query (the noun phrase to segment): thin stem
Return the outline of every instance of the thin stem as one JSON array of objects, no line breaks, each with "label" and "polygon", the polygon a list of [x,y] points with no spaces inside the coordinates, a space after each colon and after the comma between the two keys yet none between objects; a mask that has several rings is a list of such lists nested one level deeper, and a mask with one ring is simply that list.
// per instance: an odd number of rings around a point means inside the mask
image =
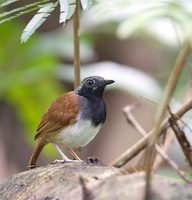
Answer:
[{"label": "thin stem", "polygon": [[[161,148],[158,144],[155,144],[155,147],[158,153],[164,161],[166,161],[183,179],[184,180],[189,183],[192,183],[191,180],[187,180],[189,179],[185,176],[185,172],[179,169],[178,165],[172,160],[170,159],[165,150]],[[131,112],[131,110],[135,107],[131,106],[128,106],[123,109],[123,112],[128,123],[130,123],[142,136],[146,136],[147,134],[147,133],[143,128],[138,122],[135,118]],[[154,171],[156,170],[156,166],[155,168],[154,166],[152,171]]]},{"label": "thin stem", "polygon": [[190,166],[191,168],[192,166],[192,152],[191,145],[186,136],[184,131],[180,127],[177,122],[177,119],[172,112],[170,108],[169,107],[170,118],[169,123],[176,136],[177,139],[186,158],[186,159],[188,162]]},{"label": "thin stem", "polygon": [[[123,166],[134,157],[147,146],[149,140],[154,133],[154,129],[152,129],[146,136],[141,139],[130,148],[117,158],[111,165],[119,168]],[[181,118],[186,112],[192,108],[192,98],[191,98],[174,114],[179,118]],[[163,130],[167,127],[169,118],[168,117],[161,123],[160,130],[161,130],[159,136],[164,132]]]},{"label": "thin stem", "polygon": [[80,82],[80,45],[79,32],[80,22],[79,18],[80,14],[80,1],[78,0],[76,0],[76,6],[73,18],[73,30],[74,46],[74,75],[75,79],[74,84],[74,88],[77,88],[79,86]]},{"label": "thin stem", "polygon": [[167,109],[167,105],[169,105],[171,99],[176,87],[178,81],[183,69],[185,66],[188,56],[190,49],[190,42],[186,42],[181,49],[177,58],[174,66],[172,70],[166,86],[162,101],[158,109],[156,116],[154,131],[149,141],[149,145],[146,150],[144,162],[145,163],[146,177],[146,194],[147,196],[150,191],[151,173],[154,161],[156,157],[156,152],[155,147],[154,145],[161,131],[160,126],[162,122]]},{"label": "thin stem", "polygon": [[165,90],[162,101],[157,112],[155,130],[153,136],[151,139],[151,144],[154,144],[156,139],[159,134],[159,128],[165,113],[167,109],[167,105],[168,105],[175,90],[177,83],[182,71],[185,66],[189,53],[190,49],[190,45],[191,46],[189,42],[186,42],[180,52],[176,60],[176,62],[171,73],[167,84]]}]

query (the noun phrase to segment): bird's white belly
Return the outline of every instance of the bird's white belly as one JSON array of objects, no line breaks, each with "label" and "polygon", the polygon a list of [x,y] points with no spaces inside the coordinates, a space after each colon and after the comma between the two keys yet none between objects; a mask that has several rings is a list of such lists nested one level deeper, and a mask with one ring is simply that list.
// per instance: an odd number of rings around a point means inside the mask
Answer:
[{"label": "bird's white belly", "polygon": [[97,127],[93,126],[90,120],[78,120],[75,124],[71,125],[70,126],[65,128],[59,133],[55,136],[54,137],[51,142],[53,142],[57,144],[63,148],[69,148],[80,147],[84,146],[90,142],[96,135],[99,131],[102,125],[98,125]]}]

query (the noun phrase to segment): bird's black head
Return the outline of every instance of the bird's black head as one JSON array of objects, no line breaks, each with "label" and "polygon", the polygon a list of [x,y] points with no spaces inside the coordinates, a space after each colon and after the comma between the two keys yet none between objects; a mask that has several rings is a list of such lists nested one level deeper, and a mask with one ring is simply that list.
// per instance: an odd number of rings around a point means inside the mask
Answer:
[{"label": "bird's black head", "polygon": [[81,84],[75,91],[78,95],[86,97],[90,99],[99,98],[97,97],[102,97],[104,89],[109,84],[111,84],[115,82],[112,80],[105,80],[104,78],[97,76],[91,76],[84,79]]}]

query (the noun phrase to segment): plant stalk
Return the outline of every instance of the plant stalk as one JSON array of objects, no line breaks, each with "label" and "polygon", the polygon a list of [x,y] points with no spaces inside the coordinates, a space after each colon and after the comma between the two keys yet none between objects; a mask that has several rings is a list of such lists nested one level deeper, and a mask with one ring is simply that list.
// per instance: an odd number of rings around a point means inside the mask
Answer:
[{"label": "plant stalk", "polygon": [[77,88],[80,84],[80,39],[79,35],[80,19],[80,0],[76,0],[76,6],[75,11],[73,17],[73,30],[74,46],[74,88]]}]

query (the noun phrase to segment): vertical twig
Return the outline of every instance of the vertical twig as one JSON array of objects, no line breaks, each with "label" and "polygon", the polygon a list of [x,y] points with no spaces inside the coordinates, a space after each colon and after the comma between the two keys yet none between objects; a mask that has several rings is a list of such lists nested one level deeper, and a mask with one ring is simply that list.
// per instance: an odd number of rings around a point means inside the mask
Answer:
[{"label": "vertical twig", "polygon": [[159,108],[157,112],[154,130],[154,132],[152,136],[149,141],[149,145],[146,150],[145,158],[146,178],[146,198],[144,199],[147,199],[150,192],[150,190],[151,170],[156,156],[156,152],[154,146],[154,145],[161,131],[160,126],[164,117],[167,106],[169,103],[171,99],[173,93],[176,87],[178,80],[183,69],[186,63],[190,48],[190,42],[185,42],[176,60],[176,62],[172,70],[166,86],[162,101]]},{"label": "vertical twig", "polygon": [[80,21],[79,17],[80,19],[80,1],[78,0],[76,0],[76,6],[75,11],[73,17],[73,30],[74,46],[74,79],[75,77],[74,84],[74,88],[77,88],[79,86],[80,82],[80,44],[79,33]]},{"label": "vertical twig", "polygon": [[182,150],[190,166],[191,168],[192,166],[192,151],[191,146],[186,136],[185,135],[184,131],[180,128],[177,122],[177,120],[176,116],[172,113],[170,108],[168,108],[169,110],[170,116],[169,123],[171,127],[175,134],[179,144],[180,144]]},{"label": "vertical twig", "polygon": [[[76,6],[75,11],[73,17],[73,37],[74,57],[74,89],[76,89],[80,84],[80,38],[79,34],[80,22],[80,0],[76,0]],[[78,154],[79,154],[81,150],[81,148],[78,148],[74,151]]]},{"label": "vertical twig", "polygon": [[167,84],[165,90],[162,101],[162,103],[161,103],[157,113],[156,120],[155,129],[157,130],[155,134],[155,131],[152,138],[151,139],[151,143],[154,144],[157,137],[158,134],[159,136],[158,130],[162,121],[163,118],[168,105],[171,99],[172,95],[175,90],[178,80],[184,67],[186,63],[187,58],[189,53],[190,47],[190,43],[188,42],[186,42],[183,46],[176,60],[176,62],[171,73]]}]

